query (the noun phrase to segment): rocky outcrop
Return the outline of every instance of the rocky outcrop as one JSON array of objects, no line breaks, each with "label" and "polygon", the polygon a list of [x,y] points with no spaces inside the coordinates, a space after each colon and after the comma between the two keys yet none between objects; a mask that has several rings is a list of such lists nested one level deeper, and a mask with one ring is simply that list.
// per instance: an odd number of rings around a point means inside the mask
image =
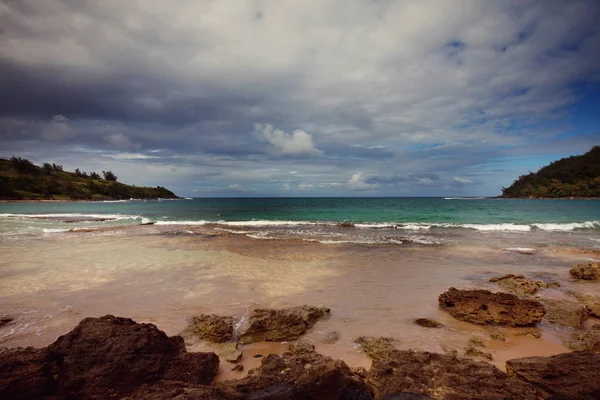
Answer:
[{"label": "rocky outcrop", "polygon": [[594,295],[590,295],[571,292],[580,302],[586,306],[590,314],[595,317],[600,318],[600,296]]},{"label": "rocky outcrop", "polygon": [[194,316],[182,334],[182,335],[187,336],[192,335],[201,340],[204,340],[216,343],[225,343],[233,340],[233,331],[235,319],[231,317],[220,316],[213,314],[202,314],[199,316]]},{"label": "rocky outcrop", "polygon": [[432,319],[424,318],[418,318],[413,321],[416,325],[417,325],[428,328],[442,328],[443,326],[444,325]]},{"label": "rocky outcrop", "polygon": [[570,268],[570,273],[573,279],[578,280],[596,281],[600,280],[600,262],[589,262],[591,263],[579,264],[574,266]]},{"label": "rocky outcrop", "polygon": [[546,309],[546,313],[543,319],[545,323],[555,324],[578,329],[582,326],[583,322],[589,318],[589,314],[586,307],[578,303],[567,300],[557,299],[550,299],[546,298],[540,300]]},{"label": "rocky outcrop", "polygon": [[600,329],[592,328],[592,330],[586,331],[579,331],[572,333],[570,337],[564,343],[567,347],[573,351],[591,351],[595,352],[600,353]]},{"label": "rocky outcrop", "polygon": [[300,306],[291,308],[275,310],[273,309],[257,309],[250,315],[247,327],[239,334],[239,341],[246,344],[263,341],[276,341],[293,340],[298,338],[314,325],[319,320],[329,316],[330,312],[330,308],[307,306]]},{"label": "rocky outcrop", "polygon": [[495,367],[485,362],[479,362],[447,355],[425,352],[393,350],[385,357],[374,358],[371,368],[367,375],[366,382],[374,390],[375,398],[380,399],[411,398],[409,397],[392,397],[400,393],[407,392],[430,396],[437,399],[532,399],[536,399],[534,388],[529,385],[509,376]]},{"label": "rocky outcrop", "polygon": [[226,382],[227,386],[243,394],[244,399],[265,400],[292,399],[314,399],[369,400],[373,398],[371,391],[359,376],[352,372],[350,368],[342,361],[323,356],[314,352],[313,348],[300,343],[289,347],[291,351],[280,356],[272,354],[262,359],[260,367],[242,380]]},{"label": "rocky outcrop", "polygon": [[215,386],[197,385],[179,381],[174,381],[162,380],[152,385],[144,384],[127,397],[122,398],[122,400],[164,400],[168,399],[185,400],[243,400],[242,394],[222,385]]},{"label": "rocky outcrop", "polygon": [[5,399],[13,399],[18,400],[42,398],[50,394],[55,392],[56,388],[55,376],[59,370],[58,365],[47,358],[45,349],[36,349],[29,347],[28,348],[8,349],[0,349],[0,398]]},{"label": "rocky outcrop", "polygon": [[507,373],[533,385],[542,399],[552,397],[568,399],[595,400],[600,398],[600,355],[592,353],[576,353],[561,354],[550,357],[531,357],[509,360],[506,365]]},{"label": "rocky outcrop", "polygon": [[514,295],[507,293],[495,293],[485,290],[459,290],[451,287],[448,291],[440,295],[438,301],[440,307],[450,313],[454,318],[472,323],[486,325],[484,324],[518,326],[526,326],[535,324],[540,322],[545,313],[544,307],[539,302],[532,300],[521,299]]},{"label": "rocky outcrop", "polygon": [[489,281],[498,285],[502,288],[516,295],[521,296],[528,295],[532,295],[536,293],[540,287],[547,286],[540,282],[532,279],[527,278],[522,275],[507,274],[501,277],[490,278]]}]

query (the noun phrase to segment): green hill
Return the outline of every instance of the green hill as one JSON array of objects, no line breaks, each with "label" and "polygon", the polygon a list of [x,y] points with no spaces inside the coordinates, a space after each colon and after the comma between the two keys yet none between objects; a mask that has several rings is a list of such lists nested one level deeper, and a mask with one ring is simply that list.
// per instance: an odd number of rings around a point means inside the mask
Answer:
[{"label": "green hill", "polygon": [[117,182],[117,176],[110,171],[103,171],[101,176],[93,171],[89,174],[79,171],[71,172],[63,171],[62,165],[44,163],[42,167],[35,165],[28,160],[18,157],[13,157],[9,160],[0,159],[0,199],[7,200],[41,200],[45,199],[66,200],[98,200],[127,199],[134,198],[139,199],[178,198],[175,194],[163,187],[140,187]]},{"label": "green hill", "polygon": [[510,187],[502,189],[504,198],[525,197],[559,198],[568,197],[600,197],[600,146],[594,146],[590,151],[582,155],[563,158],[542,168],[538,172],[520,176]]}]

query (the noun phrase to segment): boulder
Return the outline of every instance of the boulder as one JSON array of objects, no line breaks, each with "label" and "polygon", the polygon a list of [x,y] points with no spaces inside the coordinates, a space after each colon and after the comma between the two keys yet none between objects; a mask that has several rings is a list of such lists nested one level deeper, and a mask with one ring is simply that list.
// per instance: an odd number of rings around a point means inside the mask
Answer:
[{"label": "boulder", "polygon": [[369,400],[373,398],[372,393],[359,376],[353,373],[349,367],[342,361],[323,356],[314,352],[309,346],[291,346],[291,351],[280,356],[272,354],[262,359],[261,366],[244,379],[223,383],[234,390],[243,394],[243,398],[249,400],[312,399]]},{"label": "boulder", "polygon": [[580,329],[584,321],[590,317],[586,307],[578,303],[572,301],[559,299],[552,299],[545,298],[539,300],[544,306],[546,313],[543,319],[544,323],[556,324],[558,325]]},{"label": "boulder", "polygon": [[366,383],[374,390],[375,398],[379,399],[412,398],[410,397],[392,397],[405,392],[430,396],[437,399],[515,399],[536,399],[535,391],[533,387],[508,375],[486,362],[477,362],[472,360],[434,353],[396,350],[392,350],[386,357],[375,358],[366,378]]},{"label": "boulder", "polygon": [[594,329],[587,331],[579,331],[572,333],[569,339],[565,340],[564,343],[567,347],[573,351],[591,351],[595,352],[600,353],[600,329]]},{"label": "boulder", "polygon": [[545,313],[544,307],[537,301],[525,299],[521,299],[514,295],[507,293],[495,293],[485,290],[459,290],[451,287],[448,291],[440,295],[438,301],[440,307],[450,313],[454,318],[472,323],[486,325],[484,324],[518,326],[526,326],[535,324],[540,322]]},{"label": "boulder", "polygon": [[536,293],[540,287],[545,286],[540,284],[540,282],[527,278],[522,275],[507,274],[501,277],[490,278],[489,281],[498,285],[502,288],[514,294],[519,296],[532,295]]},{"label": "boulder", "polygon": [[570,268],[570,273],[573,279],[577,280],[581,280],[596,281],[600,280],[600,262],[591,262],[589,263],[579,264],[574,266]]},{"label": "boulder", "polygon": [[330,312],[330,308],[307,306],[300,306],[296,307],[278,310],[270,309],[257,309],[250,315],[247,327],[238,335],[241,343],[251,343],[265,341],[276,341],[293,340],[298,338],[314,325],[319,320],[329,316]]},{"label": "boulder", "polygon": [[130,319],[109,315],[99,318],[85,318],[69,333],[60,337],[47,348],[49,359],[57,364],[60,370],[57,381],[59,397],[87,399],[112,399],[127,395],[143,384],[152,384],[162,379],[186,381],[195,384],[208,384],[212,381],[218,370],[219,358],[213,353],[186,353],[183,340],[180,336],[170,337],[151,324],[139,324]]},{"label": "boulder", "polygon": [[561,354],[549,357],[529,357],[511,360],[506,363],[507,373],[511,376],[518,378],[533,385],[542,399],[552,397],[568,399],[596,400],[600,398],[600,355],[587,352],[574,352]]},{"label": "boulder", "polygon": [[0,399],[7,399],[22,400],[29,399],[41,399],[54,393],[56,389],[56,382],[55,375],[58,374],[58,365],[52,361],[48,360],[45,349],[35,349],[29,346],[28,348],[6,349],[7,348],[0,349]]},{"label": "boulder", "polygon": [[580,302],[586,306],[590,314],[591,315],[600,318],[600,296],[576,293],[572,293]]},{"label": "boulder", "polygon": [[223,343],[232,341],[233,337],[233,331],[235,319],[231,317],[220,316],[213,314],[200,314],[202,315],[192,317],[191,321],[182,334],[185,336],[192,335],[201,340],[204,340],[216,343]]},{"label": "boulder", "polygon": [[444,325],[432,319],[424,318],[418,318],[413,321],[416,325],[417,325],[428,328],[442,328],[443,326]]}]

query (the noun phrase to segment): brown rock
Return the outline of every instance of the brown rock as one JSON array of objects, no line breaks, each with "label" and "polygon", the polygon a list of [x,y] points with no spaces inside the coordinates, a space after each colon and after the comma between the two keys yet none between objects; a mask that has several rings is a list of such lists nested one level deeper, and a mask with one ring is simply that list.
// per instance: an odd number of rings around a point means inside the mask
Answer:
[{"label": "brown rock", "polygon": [[536,399],[534,388],[529,385],[507,375],[493,366],[485,362],[480,362],[434,353],[395,350],[384,358],[375,358],[368,374],[366,382],[374,391],[376,399],[401,397],[385,397],[405,392],[417,393],[430,396],[437,399],[478,399],[489,400],[511,399],[515,400],[524,399]]},{"label": "brown rock", "polygon": [[486,324],[517,326],[523,326],[532,325],[540,322],[545,313],[544,308],[541,304],[533,300],[528,300],[520,299],[514,295],[506,293],[493,293],[486,290],[459,290],[451,287],[448,291],[439,296],[439,303],[440,307],[449,312],[454,318],[473,323],[485,325]]},{"label": "brown rock", "polygon": [[563,326],[577,328],[577,329],[581,328],[583,322],[589,318],[589,314],[586,307],[580,304],[568,300],[552,299],[545,298],[540,300],[546,309],[546,313],[543,319],[545,323],[555,324]]},{"label": "brown rock", "polygon": [[541,336],[541,330],[536,328],[531,328],[533,329],[525,329],[515,333],[515,336],[522,336],[529,335],[534,337],[535,338],[540,338]]},{"label": "brown rock", "polygon": [[29,346],[28,348],[8,349],[0,349],[0,399],[41,399],[54,393],[56,389],[56,381],[54,376],[58,373],[58,366],[54,363],[48,360],[45,349],[35,349]]},{"label": "brown rock", "polygon": [[235,322],[235,318],[220,316],[213,314],[202,314],[199,316],[194,316],[182,334],[186,336],[191,334],[201,340],[204,340],[216,343],[223,343],[231,341],[233,336],[233,326]]},{"label": "brown rock", "polygon": [[361,336],[354,341],[361,345],[365,353],[371,358],[385,358],[390,356],[390,355],[395,349],[394,343],[397,341],[393,338],[383,337]]},{"label": "brown rock", "polygon": [[231,371],[240,372],[244,370],[244,368],[243,364],[235,364],[233,368],[232,367]]},{"label": "brown rock", "polygon": [[238,342],[232,342],[226,343],[221,345],[217,352],[218,356],[222,358],[231,363],[235,363],[239,362],[242,356],[242,351],[238,349]]},{"label": "brown rock", "polygon": [[476,357],[483,358],[489,360],[490,360],[494,359],[491,353],[484,352],[471,345],[468,345],[465,349],[465,354],[467,357],[474,358],[478,358]]},{"label": "brown rock", "polygon": [[253,371],[252,375],[240,380],[225,382],[229,387],[243,394],[245,399],[261,400],[296,399],[332,399],[349,400],[360,399],[369,400],[373,398],[370,390],[359,376],[355,375],[344,362],[320,355],[303,347],[298,347],[295,352],[289,352],[280,356],[272,354],[262,359],[260,368]]},{"label": "brown rock", "polygon": [[0,328],[4,327],[4,326],[9,324],[10,323],[14,320],[12,317],[0,317]]},{"label": "brown rock", "polygon": [[297,339],[315,324],[318,320],[329,316],[330,309],[323,307],[301,306],[290,308],[277,310],[269,309],[256,309],[251,315],[249,319],[248,325],[244,331],[239,334],[239,338],[242,343],[251,343],[263,341],[280,341]]},{"label": "brown rock", "polygon": [[60,369],[58,376],[58,396],[86,399],[107,399],[118,398],[134,391],[142,384],[152,384],[163,378],[207,384],[212,381],[218,370],[218,357],[213,353],[186,353],[183,340],[180,336],[170,337],[151,324],[139,324],[130,319],[108,315],[100,318],[85,318],[69,333],[60,337],[47,348],[49,358],[57,363]]},{"label": "brown rock", "polygon": [[581,280],[596,281],[600,280],[600,262],[589,262],[591,263],[579,264],[574,266],[570,269],[570,273],[573,279],[577,280]]},{"label": "brown rock", "polygon": [[432,319],[424,318],[418,318],[414,320],[414,323],[420,326],[430,328],[442,328],[443,326],[444,325]]},{"label": "brown rock", "polygon": [[508,374],[533,385],[541,398],[548,398],[554,396],[567,399],[595,400],[600,399],[600,355],[592,353],[567,353],[548,357],[531,357],[509,360],[506,365]]},{"label": "brown rock", "polygon": [[570,337],[564,343],[567,347],[573,351],[589,351],[600,352],[600,330],[596,329],[593,329],[588,331],[579,331],[572,333]]},{"label": "brown rock", "polygon": [[519,296],[530,295],[535,294],[540,287],[540,282],[527,278],[522,275],[507,274],[501,277],[490,278],[489,281],[497,284],[504,289],[510,292]]},{"label": "brown rock", "polygon": [[504,341],[506,340],[505,333],[504,329],[494,326],[488,326],[490,327],[486,327],[486,329],[490,337],[494,340],[500,341]]},{"label": "brown rock", "polygon": [[339,341],[340,337],[339,333],[334,331],[324,334],[326,335],[325,336],[321,341],[322,343],[327,344],[333,344]]},{"label": "brown rock", "polygon": [[482,340],[476,337],[471,337],[468,342],[469,347],[470,346],[479,347],[485,347],[485,346]]},{"label": "brown rock", "polygon": [[582,294],[578,293],[571,293],[582,303],[586,306],[590,314],[596,317],[600,318],[600,296]]},{"label": "brown rock", "polygon": [[167,399],[184,400],[242,400],[243,395],[223,385],[214,386],[198,385],[177,381],[162,380],[152,385],[145,384],[141,386],[134,392],[121,400],[163,400]]}]

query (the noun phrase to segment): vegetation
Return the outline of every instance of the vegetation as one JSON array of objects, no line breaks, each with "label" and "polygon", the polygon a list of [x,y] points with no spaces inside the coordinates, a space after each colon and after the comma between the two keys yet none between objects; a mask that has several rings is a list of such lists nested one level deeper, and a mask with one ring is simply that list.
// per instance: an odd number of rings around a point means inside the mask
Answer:
[{"label": "vegetation", "polygon": [[502,197],[536,197],[551,198],[574,197],[600,197],[600,146],[594,146],[590,151],[582,155],[565,158],[555,161],[536,172],[521,176],[508,188],[503,188]]},{"label": "vegetation", "polygon": [[111,171],[102,171],[104,179],[96,172],[85,173],[78,169],[73,172],[64,171],[62,165],[44,163],[40,168],[27,159],[12,156],[9,160],[0,159],[0,199],[11,199],[18,200],[25,199],[90,200],[101,200],[137,198],[142,199],[169,198],[178,198],[175,194],[163,187],[138,187],[117,182],[117,176]]}]

